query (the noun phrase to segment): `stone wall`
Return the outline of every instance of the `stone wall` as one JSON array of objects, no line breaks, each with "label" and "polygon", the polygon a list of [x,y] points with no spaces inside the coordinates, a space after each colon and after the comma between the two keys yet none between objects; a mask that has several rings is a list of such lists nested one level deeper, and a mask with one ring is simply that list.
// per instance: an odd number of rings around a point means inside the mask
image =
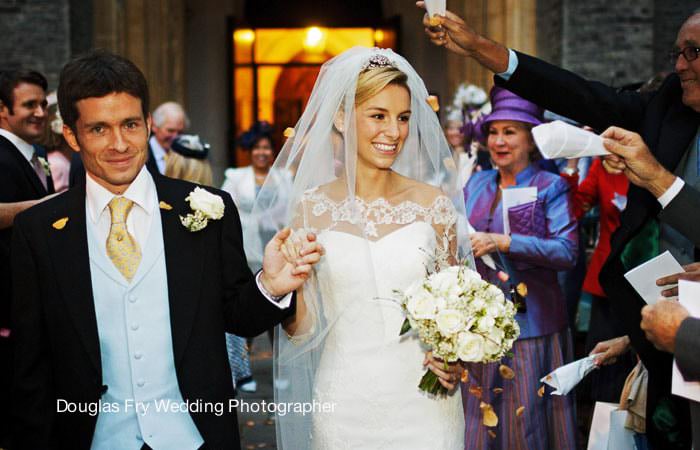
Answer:
[{"label": "stone wall", "polygon": [[574,71],[585,77],[599,80],[615,86],[620,86],[646,80],[661,70],[672,70],[667,55],[674,42],[679,27],[692,10],[700,5],[695,0],[679,0],[671,2],[664,0],[620,0],[613,2],[606,0],[588,0],[584,2],[573,0],[537,0],[537,55],[553,63]]},{"label": "stone wall", "polygon": [[22,68],[28,68],[36,70],[44,74],[49,82],[49,89],[56,89],[58,80],[58,76],[62,67],[71,55],[70,16],[69,0],[23,0],[16,2],[16,6],[0,10],[0,27],[2,34],[0,41],[0,69]]}]

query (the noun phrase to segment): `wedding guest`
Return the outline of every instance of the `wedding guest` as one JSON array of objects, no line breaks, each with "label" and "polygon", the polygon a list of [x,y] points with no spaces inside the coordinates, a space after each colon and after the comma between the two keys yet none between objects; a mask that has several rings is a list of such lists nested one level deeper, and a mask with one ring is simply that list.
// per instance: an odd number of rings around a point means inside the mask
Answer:
[{"label": "wedding guest", "polygon": [[[439,28],[430,28],[429,18],[424,16],[426,32],[433,43],[465,57],[469,57],[496,74],[494,82],[555,112],[600,129],[616,126],[640,133],[659,162],[659,167],[698,177],[691,161],[697,158],[700,120],[700,84],[696,81],[700,75],[700,15],[697,11],[690,15],[680,28],[670,55],[675,71],[667,77],[654,94],[623,92],[599,82],[587,80],[578,75],[516,51],[477,33],[460,17],[448,11]],[[662,233],[654,241],[664,250],[679,253],[689,248],[687,239],[672,232],[675,225],[667,221],[671,215],[661,214],[658,200],[671,185],[658,185],[659,192],[648,192],[636,186],[630,186],[628,193],[628,206],[612,239],[610,255],[601,271],[600,282],[611,301],[612,308],[649,372],[649,389],[647,399],[647,434],[652,445],[660,449],[691,445],[687,401],[670,394],[672,355],[658,351],[640,330],[641,311],[645,303],[624,278],[624,273],[631,268],[625,265],[622,257],[629,243],[651,227],[658,227]],[[692,413],[700,417],[700,407]],[[653,420],[661,415],[669,420]]]},{"label": "wedding guest", "polygon": [[[39,142],[44,133],[46,122],[46,96],[47,82],[43,74],[30,70],[9,70],[0,73],[0,202],[13,203],[0,213],[8,218],[11,225],[14,220],[14,215],[32,205],[32,201],[40,199],[54,192],[52,179],[47,169],[46,155],[42,148],[32,145]],[[6,415],[11,411],[7,401],[12,368],[10,316],[10,299],[12,295],[10,277],[10,254],[9,250],[12,232],[12,226],[0,230],[0,314],[0,447],[2,447],[10,430],[6,426],[7,420]]]},{"label": "wedding guest", "polygon": [[45,148],[47,152],[47,157],[54,185],[55,192],[62,192],[68,189],[72,152],[62,135],[63,122],[58,107],[56,93],[53,92],[47,96],[48,106],[48,124],[42,144]]},{"label": "wedding guest", "polygon": [[[568,184],[559,176],[540,169],[533,161],[538,153],[530,129],[542,122],[542,109],[507,90],[495,86],[491,92],[493,112],[484,119],[483,127],[488,137],[487,144],[495,169],[478,172],[472,175],[464,191],[468,219],[476,231],[470,237],[479,272],[486,280],[503,285],[498,272],[484,264],[480,257],[489,254],[509,277],[504,290],[507,295],[511,295],[511,286],[525,298],[517,318],[522,333],[513,346],[513,358],[505,358],[502,363],[511,367],[516,374],[514,379],[508,380],[499,376],[499,364],[467,364],[470,375],[482,389],[479,396],[464,386],[467,448],[576,449],[576,424],[574,414],[573,393],[565,396],[538,395],[539,378],[570,361],[572,356],[572,344],[568,328],[565,302],[557,277],[557,271],[573,268],[577,254],[577,224],[570,205]],[[509,234],[504,233],[503,195],[511,188],[536,187],[536,200],[508,209]],[[494,438],[490,437],[482,423],[481,401],[491,404],[499,418],[499,427]]]},{"label": "wedding guest", "polygon": [[178,103],[170,101],[159,105],[153,112],[153,120],[152,133],[149,139],[149,163],[154,164],[160,174],[165,174],[167,156],[170,152],[173,141],[189,127],[189,119],[186,114],[183,107]]},{"label": "wedding guest", "polygon": [[[286,205],[286,195],[291,187],[291,177],[289,173],[271,172],[276,153],[273,141],[271,124],[265,121],[256,123],[240,137],[240,146],[250,153],[251,165],[239,168],[230,168],[226,170],[222,189],[230,194],[238,208],[244,235],[244,245],[249,266],[253,272],[259,270],[262,259],[264,246],[284,222],[283,212]],[[237,388],[245,392],[256,392],[257,384],[252,376],[248,346],[243,338],[227,334],[227,344],[229,351],[229,360],[236,382]],[[271,200],[279,203],[281,207],[279,217],[268,215],[261,217],[253,213],[253,206],[262,186],[269,180],[270,185],[279,187],[265,192],[275,192],[276,198]],[[272,338],[272,329],[267,332]]]},{"label": "wedding guest", "polygon": [[170,151],[167,158],[165,172],[166,176],[208,186],[213,185],[213,178],[211,166],[207,158],[210,147],[208,143],[202,141],[198,135],[181,135],[173,140]]},{"label": "wedding guest", "polygon": [[[573,194],[572,199],[574,214],[577,220],[581,220],[585,214],[595,206],[599,206],[600,223],[598,240],[590,261],[583,284],[583,290],[592,296],[590,323],[585,346],[586,353],[592,352],[597,343],[624,335],[624,331],[610,309],[610,302],[599,283],[598,278],[602,266],[609,254],[612,233],[619,226],[621,213],[626,208],[627,202],[628,179],[621,174],[615,175],[606,172],[600,159],[594,160],[585,179],[579,184],[578,159],[569,159],[566,171],[561,175],[569,180]],[[602,367],[590,375],[591,389],[591,397],[593,401],[617,402],[626,378],[636,363],[636,358],[628,354],[616,364]]]},{"label": "wedding guest", "polygon": [[458,186],[463,187],[466,183],[473,172],[476,160],[476,152],[473,150],[471,140],[467,141],[466,137],[463,132],[464,124],[464,120],[461,111],[455,109],[450,111],[445,122],[444,129],[446,137],[456,163],[457,173],[457,180]]}]

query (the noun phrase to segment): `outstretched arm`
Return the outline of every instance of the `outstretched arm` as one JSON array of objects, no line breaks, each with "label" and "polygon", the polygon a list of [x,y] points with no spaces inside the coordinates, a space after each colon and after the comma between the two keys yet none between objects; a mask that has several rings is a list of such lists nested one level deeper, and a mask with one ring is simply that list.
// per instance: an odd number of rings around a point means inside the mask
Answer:
[{"label": "outstretched arm", "polygon": [[[495,73],[502,73],[508,69],[509,57],[509,52],[506,46],[478,34],[461,18],[450,11],[446,11],[445,17],[439,17],[440,25],[436,27],[431,25],[427,12],[424,17],[425,32],[435,45],[442,46],[455,53],[473,58],[483,66]],[[417,1],[417,7],[425,9],[424,1]]]}]

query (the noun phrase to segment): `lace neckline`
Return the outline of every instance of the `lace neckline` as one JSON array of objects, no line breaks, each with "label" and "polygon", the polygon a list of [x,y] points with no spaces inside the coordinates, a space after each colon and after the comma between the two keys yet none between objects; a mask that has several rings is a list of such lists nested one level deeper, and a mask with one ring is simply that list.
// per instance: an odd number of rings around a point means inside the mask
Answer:
[{"label": "lace neckline", "polygon": [[340,201],[333,200],[325,193],[315,188],[305,193],[305,200],[309,202],[312,213],[316,218],[330,213],[330,225],[326,229],[332,229],[340,223],[344,222],[362,226],[366,236],[375,238],[379,236],[377,225],[404,225],[419,221],[423,221],[433,225],[445,225],[450,226],[456,222],[456,213],[450,199],[444,195],[439,195],[435,197],[429,206],[424,206],[413,200],[404,200],[395,205],[391,204],[386,198],[382,197],[369,201],[356,196],[354,199],[347,197]]}]

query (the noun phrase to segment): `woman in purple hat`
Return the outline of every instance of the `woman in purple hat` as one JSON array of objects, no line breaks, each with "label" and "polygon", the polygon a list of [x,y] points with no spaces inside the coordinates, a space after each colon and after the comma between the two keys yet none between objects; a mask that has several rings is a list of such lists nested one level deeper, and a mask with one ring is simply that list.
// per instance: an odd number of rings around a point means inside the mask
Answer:
[{"label": "woman in purple hat", "polygon": [[[485,118],[482,126],[488,137],[487,145],[495,169],[474,173],[464,188],[465,204],[469,221],[476,231],[470,237],[479,272],[484,278],[499,286],[520,305],[517,319],[522,333],[514,345],[512,358],[505,358],[502,363],[513,369],[515,377],[509,380],[499,374],[499,364],[468,365],[471,382],[482,387],[481,393],[463,384],[467,448],[472,449],[575,449],[576,434],[573,395],[552,396],[548,390],[542,396],[540,378],[571,360],[572,350],[564,297],[557,280],[557,272],[574,266],[577,254],[577,226],[569,200],[569,186],[560,176],[542,170],[533,161],[539,157],[530,129],[542,121],[543,109],[504,89],[496,87],[491,91],[492,113]],[[492,405],[499,418],[498,428],[487,429],[482,423],[481,401]],[[514,197],[519,197],[521,204],[503,209],[504,199],[510,206]],[[495,432],[495,437],[489,435],[488,430]]]}]

